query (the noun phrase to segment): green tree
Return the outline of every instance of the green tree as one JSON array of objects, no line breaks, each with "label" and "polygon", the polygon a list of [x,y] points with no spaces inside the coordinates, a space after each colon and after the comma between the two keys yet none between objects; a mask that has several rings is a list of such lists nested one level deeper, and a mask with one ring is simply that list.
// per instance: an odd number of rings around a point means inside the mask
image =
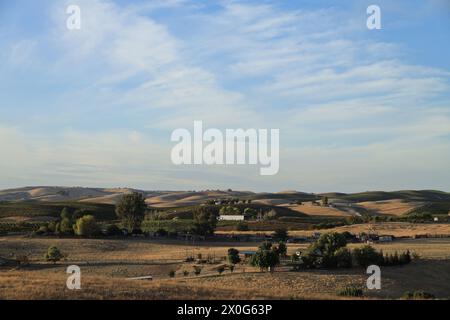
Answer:
[{"label": "green tree", "polygon": [[234,248],[230,248],[229,250],[228,248],[228,253],[227,257],[229,262],[230,263],[234,265],[241,262],[241,260],[239,256],[239,252],[238,250]]},{"label": "green tree", "polygon": [[279,256],[284,257],[287,255],[287,247],[285,243],[281,241],[280,241],[276,249],[277,252]]},{"label": "green tree", "polygon": [[68,218],[67,217],[62,219],[59,225],[59,229],[60,233],[64,235],[68,235],[73,234],[74,230],[73,229],[73,225],[72,221]]},{"label": "green tree", "polygon": [[250,264],[255,267],[258,267],[261,271],[266,270],[273,271],[273,269],[279,262],[279,256],[276,249],[269,243],[263,243],[258,249],[256,253],[251,257]]},{"label": "green tree", "polygon": [[69,220],[71,219],[71,215],[68,208],[66,207],[64,207],[61,212],[60,216],[61,220],[65,219],[69,219]]},{"label": "green tree", "polygon": [[46,261],[50,261],[54,263],[54,264],[60,260],[64,257],[62,253],[60,251],[56,246],[52,246],[48,248],[47,252],[44,256],[44,258]]},{"label": "green tree", "polygon": [[116,205],[116,213],[118,217],[122,220],[123,224],[128,230],[129,232],[133,232],[134,230],[139,229],[142,222],[144,218],[147,207],[143,194],[135,192],[123,195],[120,199]]},{"label": "green tree", "polygon": [[193,215],[194,220],[192,228],[192,232],[197,235],[205,236],[214,234],[214,231],[217,225],[217,216],[214,211],[209,207],[199,207],[194,210]]},{"label": "green tree", "polygon": [[337,267],[337,258],[334,253],[339,249],[345,247],[347,243],[345,236],[342,234],[334,232],[335,233],[327,233],[320,236],[319,239],[308,248],[308,251],[304,260],[306,266],[311,268],[314,267],[322,267],[333,268]]},{"label": "green tree", "polygon": [[287,241],[288,237],[289,237],[288,232],[286,228],[278,228],[280,229],[276,229],[272,237],[276,241],[283,241],[283,242]]},{"label": "green tree", "polygon": [[354,249],[352,254],[354,258],[358,265],[362,267],[366,267],[373,264],[378,265],[383,265],[384,263],[384,259],[382,254],[376,251],[373,247],[369,245],[362,246],[364,247]]},{"label": "green tree", "polygon": [[236,207],[232,206],[225,206],[221,208],[219,212],[220,215],[238,215],[240,214],[240,210]]},{"label": "green tree", "polygon": [[257,215],[257,211],[255,209],[247,207],[247,208],[244,209],[244,214],[252,217],[256,217]]},{"label": "green tree", "polygon": [[75,225],[74,226],[74,230],[76,235],[83,236],[92,236],[98,233],[99,232],[99,228],[95,219],[92,215],[86,215],[77,220]]},{"label": "green tree", "polygon": [[334,254],[336,262],[336,266],[339,268],[351,268],[352,266],[352,256],[351,252],[348,248],[342,247],[335,251]]}]

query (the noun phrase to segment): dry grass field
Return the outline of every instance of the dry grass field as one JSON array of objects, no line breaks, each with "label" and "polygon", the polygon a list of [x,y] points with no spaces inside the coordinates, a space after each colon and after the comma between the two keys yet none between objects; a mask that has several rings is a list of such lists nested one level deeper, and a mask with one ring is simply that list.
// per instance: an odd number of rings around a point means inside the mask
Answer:
[{"label": "dry grass field", "polygon": [[[450,224],[440,223],[418,224],[406,222],[381,222],[377,223],[371,223],[348,225],[322,230],[324,229],[300,230],[289,230],[289,235],[296,236],[310,236],[315,233],[340,232],[348,231],[354,234],[358,234],[363,232],[381,235],[392,235],[396,237],[411,237],[425,235],[445,235],[446,237],[450,237]],[[271,231],[217,231],[218,234],[271,234]]]},{"label": "dry grass field", "polygon": [[286,207],[292,210],[300,212],[310,216],[319,216],[324,217],[322,216],[341,217],[347,217],[351,215],[347,212],[342,210],[340,210],[337,208],[329,207],[315,206],[310,203],[307,202],[301,205],[294,204],[290,204],[280,205],[281,206]]},{"label": "dry grass field", "polygon": [[400,216],[405,214],[414,209],[423,205],[423,202],[409,201],[405,201],[401,199],[393,199],[391,200],[375,201],[359,202],[358,205],[361,206],[374,214],[383,215]]},{"label": "dry grass field", "polygon": [[[192,245],[173,241],[159,241],[142,239],[114,240],[86,239],[56,239],[9,236],[0,238],[0,257],[10,258],[12,254],[28,254],[31,261],[30,265],[19,268],[8,266],[0,267],[0,299],[271,299],[340,299],[336,294],[336,290],[348,285],[353,285],[364,288],[366,277],[364,270],[357,268],[346,270],[317,270],[294,272],[285,267],[280,267],[272,274],[259,272],[245,264],[238,266],[234,272],[227,271],[220,276],[216,269],[221,262],[215,265],[204,265],[200,276],[193,276],[193,264],[182,262],[187,255],[215,256],[218,261],[226,255],[228,248],[235,247],[241,250],[254,250],[259,243],[225,243],[205,242]],[[382,272],[382,291],[365,291],[364,298],[399,298],[407,290],[425,290],[441,298],[450,297],[450,239],[414,239],[374,245],[386,253],[408,249],[420,255],[421,259],[406,266],[398,267],[383,267]],[[80,265],[82,272],[82,290],[74,291],[66,289],[65,283],[67,278],[66,267],[72,264]],[[54,265],[42,260],[47,248],[54,244],[64,253],[68,255],[66,259]],[[288,253],[305,249],[308,244],[288,244]],[[142,281],[130,280],[126,278],[146,275],[153,275],[153,281]],[[168,273],[172,270],[177,272],[175,278],[169,278]],[[186,277],[182,274],[183,269],[189,271],[190,275]],[[350,247],[360,246],[351,243]]]}]

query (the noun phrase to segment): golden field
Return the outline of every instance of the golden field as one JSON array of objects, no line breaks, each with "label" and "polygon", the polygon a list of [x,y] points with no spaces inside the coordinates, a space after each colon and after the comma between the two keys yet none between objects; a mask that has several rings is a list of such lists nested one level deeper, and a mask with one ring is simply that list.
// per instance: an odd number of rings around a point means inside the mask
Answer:
[{"label": "golden field", "polygon": [[[278,267],[274,273],[262,273],[244,264],[239,265],[233,273],[227,270],[220,276],[216,270],[218,266],[225,263],[222,259],[230,246],[242,250],[254,250],[259,243],[231,243],[217,242],[185,243],[177,241],[159,241],[143,239],[83,239],[33,238],[17,236],[0,237],[0,256],[6,258],[16,255],[29,254],[30,264],[21,268],[0,266],[0,299],[341,299],[336,294],[336,290],[348,285],[355,285],[364,289],[367,276],[363,269],[355,268],[348,270],[312,270],[296,272],[290,271],[288,267]],[[450,239],[411,239],[373,245],[385,252],[403,251],[407,249],[420,255],[421,259],[403,267],[382,267],[382,289],[378,291],[365,290],[363,299],[400,298],[405,291],[424,290],[434,294],[439,298],[448,298],[450,294]],[[66,289],[66,267],[72,264],[80,265],[82,272],[82,289],[73,291]],[[182,262],[189,255],[195,256],[200,253],[203,257],[214,256],[219,264],[204,265],[200,276],[193,276],[193,264]],[[43,256],[50,245],[56,245],[63,253],[68,255],[65,260],[54,264],[43,261]],[[288,244],[288,253],[305,249],[308,244]],[[152,275],[154,281],[145,281],[127,280],[128,277]],[[177,272],[175,278],[169,278],[168,273],[172,270]],[[190,271],[189,277],[183,276],[182,270]],[[362,244],[350,244],[351,248]]]}]

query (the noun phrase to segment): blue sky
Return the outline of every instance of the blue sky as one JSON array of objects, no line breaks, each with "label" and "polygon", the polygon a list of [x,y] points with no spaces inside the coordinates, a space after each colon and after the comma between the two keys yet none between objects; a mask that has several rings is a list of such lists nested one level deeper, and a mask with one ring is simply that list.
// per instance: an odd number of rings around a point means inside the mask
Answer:
[{"label": "blue sky", "polygon": [[[30,185],[125,186],[149,189],[191,190],[226,188],[261,191],[299,190],[306,191],[345,191],[416,189],[450,189],[450,5],[446,0],[406,1],[192,1],[185,0],[149,1],[110,1],[106,0],[36,1],[0,1],[0,188]],[[170,133],[177,128],[192,128],[194,120],[202,120],[205,127],[228,128],[280,128],[280,172],[274,176],[259,176],[259,166],[174,166],[170,160]],[[66,28],[66,6],[77,3],[81,9],[81,30],[71,31]],[[366,8],[371,4],[380,5],[382,17],[382,30],[368,30]]]}]

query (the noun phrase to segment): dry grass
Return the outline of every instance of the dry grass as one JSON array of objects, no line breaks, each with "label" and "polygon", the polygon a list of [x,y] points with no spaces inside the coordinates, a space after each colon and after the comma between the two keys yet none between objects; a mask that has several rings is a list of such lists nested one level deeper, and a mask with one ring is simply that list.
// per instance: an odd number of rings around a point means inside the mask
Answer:
[{"label": "dry grass", "polygon": [[[215,253],[216,257],[225,256],[228,248],[235,247],[241,250],[255,249],[258,243],[204,243],[195,246],[182,244],[172,241],[151,241],[143,239],[115,240],[80,239],[40,239],[13,236],[0,238],[0,256],[8,257],[10,253],[31,253],[32,264],[22,269],[0,268],[0,299],[267,299],[339,299],[335,293],[338,288],[350,285],[355,285],[363,288],[367,277],[363,269],[291,272],[285,266],[272,274],[257,272],[246,265],[239,266],[233,275],[227,270],[225,275],[219,276],[216,270],[218,265],[205,265],[200,277],[183,277],[182,270],[189,270],[192,276],[193,264],[185,263],[181,261],[188,254],[200,253],[204,256]],[[424,259],[403,267],[386,267],[382,269],[382,291],[365,291],[365,298],[399,298],[405,291],[424,290],[443,298],[450,296],[450,239],[415,239],[374,245],[386,253],[408,249],[419,254]],[[66,289],[65,284],[67,277],[65,270],[69,264],[79,264],[82,270],[82,291],[71,291]],[[43,254],[50,245],[57,245],[63,252],[69,254],[67,260],[55,265],[42,261]],[[125,278],[152,274],[154,281],[132,281]],[[288,253],[305,249],[309,244],[288,244]],[[177,275],[174,279],[167,277],[170,270],[176,271]],[[351,248],[362,244],[351,244]]]},{"label": "dry grass", "polygon": [[357,204],[361,206],[375,214],[383,215],[400,216],[424,204],[420,202],[411,202],[405,201],[401,199],[393,199],[391,200],[361,202]]},{"label": "dry grass", "polygon": [[348,212],[340,210],[336,208],[330,207],[315,206],[313,205],[309,202],[305,202],[304,204],[300,205],[295,204],[295,205],[290,204],[286,205],[279,205],[285,207],[286,207],[292,210],[312,216],[331,216],[346,217],[351,216]]}]

